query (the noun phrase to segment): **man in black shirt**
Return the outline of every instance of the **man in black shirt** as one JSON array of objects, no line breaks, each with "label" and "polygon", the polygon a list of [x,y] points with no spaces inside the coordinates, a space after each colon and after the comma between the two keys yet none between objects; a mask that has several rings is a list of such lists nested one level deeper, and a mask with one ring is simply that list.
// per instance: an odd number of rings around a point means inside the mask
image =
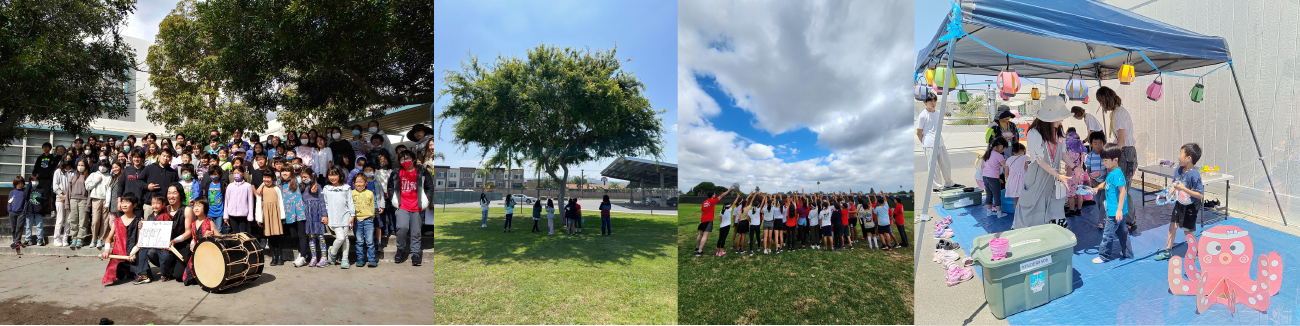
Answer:
[{"label": "man in black shirt", "polygon": [[42,145],[43,154],[37,157],[31,175],[39,176],[40,187],[47,189],[52,189],[53,182],[52,181],[53,172],[57,167],[59,161],[59,157],[51,153],[52,147],[50,143],[47,142]]},{"label": "man in black shirt", "polygon": [[356,154],[348,140],[342,138],[341,128],[335,127],[330,127],[330,133],[331,143],[327,146],[331,149],[333,156],[335,165],[343,166],[346,171],[351,171],[354,167]]},{"label": "man in black shirt", "polygon": [[[143,152],[137,149],[132,151],[128,154],[131,163],[122,168],[121,175],[118,182],[114,187],[119,197],[129,193],[138,198],[144,194],[146,190],[146,179],[144,175],[145,166],[143,164]],[[134,209],[136,216],[144,216],[142,205],[136,205]]]},{"label": "man in black shirt", "polygon": [[254,160],[259,168],[250,171],[251,177],[249,180],[245,180],[255,189],[261,186],[263,182],[263,175],[271,174],[270,167],[267,161],[266,153],[258,153],[254,155]]},{"label": "man in black shirt", "polygon": [[[152,198],[156,195],[160,196],[165,195],[165,187],[172,183],[179,182],[179,172],[170,166],[171,159],[174,153],[171,149],[165,149],[159,152],[158,162],[144,168],[143,173],[145,185],[144,198]],[[151,206],[144,206],[144,216],[152,216],[152,210]]]}]

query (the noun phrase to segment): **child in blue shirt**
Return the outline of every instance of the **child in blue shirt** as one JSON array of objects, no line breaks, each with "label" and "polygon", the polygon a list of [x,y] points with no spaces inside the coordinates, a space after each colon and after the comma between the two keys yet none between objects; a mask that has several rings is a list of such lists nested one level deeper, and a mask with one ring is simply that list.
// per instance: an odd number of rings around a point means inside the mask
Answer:
[{"label": "child in blue shirt", "polygon": [[18,176],[13,179],[12,183],[15,188],[8,194],[8,210],[11,229],[11,236],[12,242],[10,246],[11,249],[17,249],[22,246],[22,236],[24,231],[26,200],[28,191],[25,187],[25,181],[22,176]]},{"label": "child in blue shirt", "polygon": [[1128,244],[1128,230],[1121,223],[1129,208],[1124,205],[1127,201],[1119,199],[1127,198],[1127,190],[1125,186],[1125,179],[1121,170],[1116,168],[1123,149],[1117,144],[1109,143],[1104,145],[1100,153],[1104,166],[1108,170],[1106,180],[1091,190],[1095,193],[1104,188],[1105,194],[1104,211],[1106,215],[1104,219],[1104,225],[1101,244],[1099,246],[1099,256],[1093,259],[1093,263],[1103,263],[1111,260],[1123,258],[1132,258]]},{"label": "child in blue shirt", "polygon": [[1179,165],[1175,171],[1175,181],[1171,186],[1174,190],[1185,193],[1192,201],[1186,205],[1176,201],[1171,216],[1171,222],[1167,238],[1167,245],[1165,250],[1155,256],[1156,260],[1165,260],[1171,257],[1171,250],[1177,229],[1181,227],[1186,235],[1191,235],[1195,230],[1201,200],[1204,196],[1204,186],[1200,175],[1195,167],[1202,153],[1201,149],[1197,143],[1187,143],[1180,148]]},{"label": "child in blue shirt", "polygon": [[[1089,180],[1088,184],[1094,187],[1105,181],[1106,175],[1106,170],[1099,153],[1106,142],[1106,138],[1104,133],[1100,131],[1094,131],[1089,134],[1088,140],[1090,144],[1087,155],[1087,166],[1089,173]],[[1104,226],[1104,218],[1099,219],[1098,229],[1101,230]],[[1095,204],[1095,200],[1099,200],[1099,196],[1094,196],[1093,204]],[[1085,206],[1089,204],[1085,202]]]}]

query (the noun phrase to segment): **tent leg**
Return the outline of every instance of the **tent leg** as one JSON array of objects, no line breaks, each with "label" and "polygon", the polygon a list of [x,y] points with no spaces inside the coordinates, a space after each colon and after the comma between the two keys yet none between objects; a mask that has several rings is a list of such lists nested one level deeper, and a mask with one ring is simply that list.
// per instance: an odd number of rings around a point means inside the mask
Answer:
[{"label": "tent leg", "polygon": [[[925,195],[924,203],[920,208],[921,215],[919,221],[928,221],[928,216],[930,200],[933,195],[930,188],[934,181],[935,173],[935,169],[937,165],[938,150],[943,149],[942,142],[942,132],[944,121],[942,120],[943,114],[946,110],[947,99],[949,94],[951,94],[951,90],[944,93],[940,100],[938,111],[942,119],[937,122],[934,142],[933,144],[934,148],[933,152],[929,159],[927,180],[922,191],[918,191],[918,195],[921,194]],[[948,44],[946,52],[948,56],[947,65],[954,68],[952,54],[954,50],[954,46],[957,39],[951,39]],[[914,249],[914,268],[919,269],[920,247],[919,243]],[[926,223],[920,223],[918,234],[922,235],[926,234]]]},{"label": "tent leg", "polygon": [[1237,77],[1235,73],[1235,66],[1229,61],[1229,66],[1233,76],[1234,84],[1238,93],[1239,99],[1251,133],[1257,153],[1258,158],[1263,168],[1266,175],[1266,180],[1269,184],[1272,195],[1279,210],[1279,213],[1285,226],[1288,225],[1285,216],[1284,210],[1280,203],[1275,187],[1260,147],[1244,100],[1244,96],[1242,95]]}]

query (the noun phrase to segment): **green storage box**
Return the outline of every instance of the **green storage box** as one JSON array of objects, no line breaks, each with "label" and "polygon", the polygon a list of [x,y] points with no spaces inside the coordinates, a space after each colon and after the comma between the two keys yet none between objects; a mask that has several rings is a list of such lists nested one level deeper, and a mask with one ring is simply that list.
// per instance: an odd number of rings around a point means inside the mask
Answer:
[{"label": "green storage box", "polygon": [[982,192],[975,189],[977,191],[966,192],[962,189],[952,189],[939,192],[939,196],[943,203],[943,207],[946,209],[951,209],[979,205],[982,201]]},{"label": "green storage box", "polygon": [[997,233],[980,236],[974,239],[971,256],[982,269],[983,286],[990,312],[998,319],[1043,305],[1057,298],[1070,294],[1073,288],[1072,253],[1077,241],[1072,232],[1055,224],[1048,224],[1003,232],[1000,236],[1009,239],[1009,245],[1005,259],[991,261],[992,251],[988,245],[991,240],[999,237]]}]

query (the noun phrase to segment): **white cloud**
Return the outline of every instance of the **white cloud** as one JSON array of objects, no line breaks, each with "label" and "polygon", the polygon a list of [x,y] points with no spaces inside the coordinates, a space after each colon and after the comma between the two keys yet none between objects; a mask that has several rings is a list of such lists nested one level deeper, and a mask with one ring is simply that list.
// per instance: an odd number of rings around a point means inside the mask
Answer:
[{"label": "white cloud", "polygon": [[746,148],[744,152],[751,158],[759,160],[770,159],[774,157],[774,153],[773,151],[774,147],[757,143],[753,143]]},{"label": "white cloud", "polygon": [[[725,185],[736,181],[751,189],[755,185],[774,191],[813,189],[820,180],[824,191],[906,186],[912,184],[909,83],[912,57],[911,24],[899,24],[897,17],[912,17],[912,3],[901,1],[783,1],[760,2],[679,1],[678,72],[680,136],[690,141],[680,143],[681,183],[686,190],[703,180]],[[708,120],[720,114],[719,103],[704,92],[695,76],[713,77],[730,103],[752,114],[755,127],[775,135],[805,128],[817,134],[817,146],[831,150],[830,155],[799,161],[788,161],[774,156],[773,146],[756,143],[730,131],[716,129]],[[781,152],[796,155],[801,149],[792,146],[781,146]]]},{"label": "white cloud", "polygon": [[[155,38],[158,31],[158,25],[176,6],[179,0],[139,0],[136,5],[136,9],[127,19],[127,25],[122,28],[121,33],[126,36],[134,37],[152,42]],[[142,61],[144,58],[137,58]]]}]

